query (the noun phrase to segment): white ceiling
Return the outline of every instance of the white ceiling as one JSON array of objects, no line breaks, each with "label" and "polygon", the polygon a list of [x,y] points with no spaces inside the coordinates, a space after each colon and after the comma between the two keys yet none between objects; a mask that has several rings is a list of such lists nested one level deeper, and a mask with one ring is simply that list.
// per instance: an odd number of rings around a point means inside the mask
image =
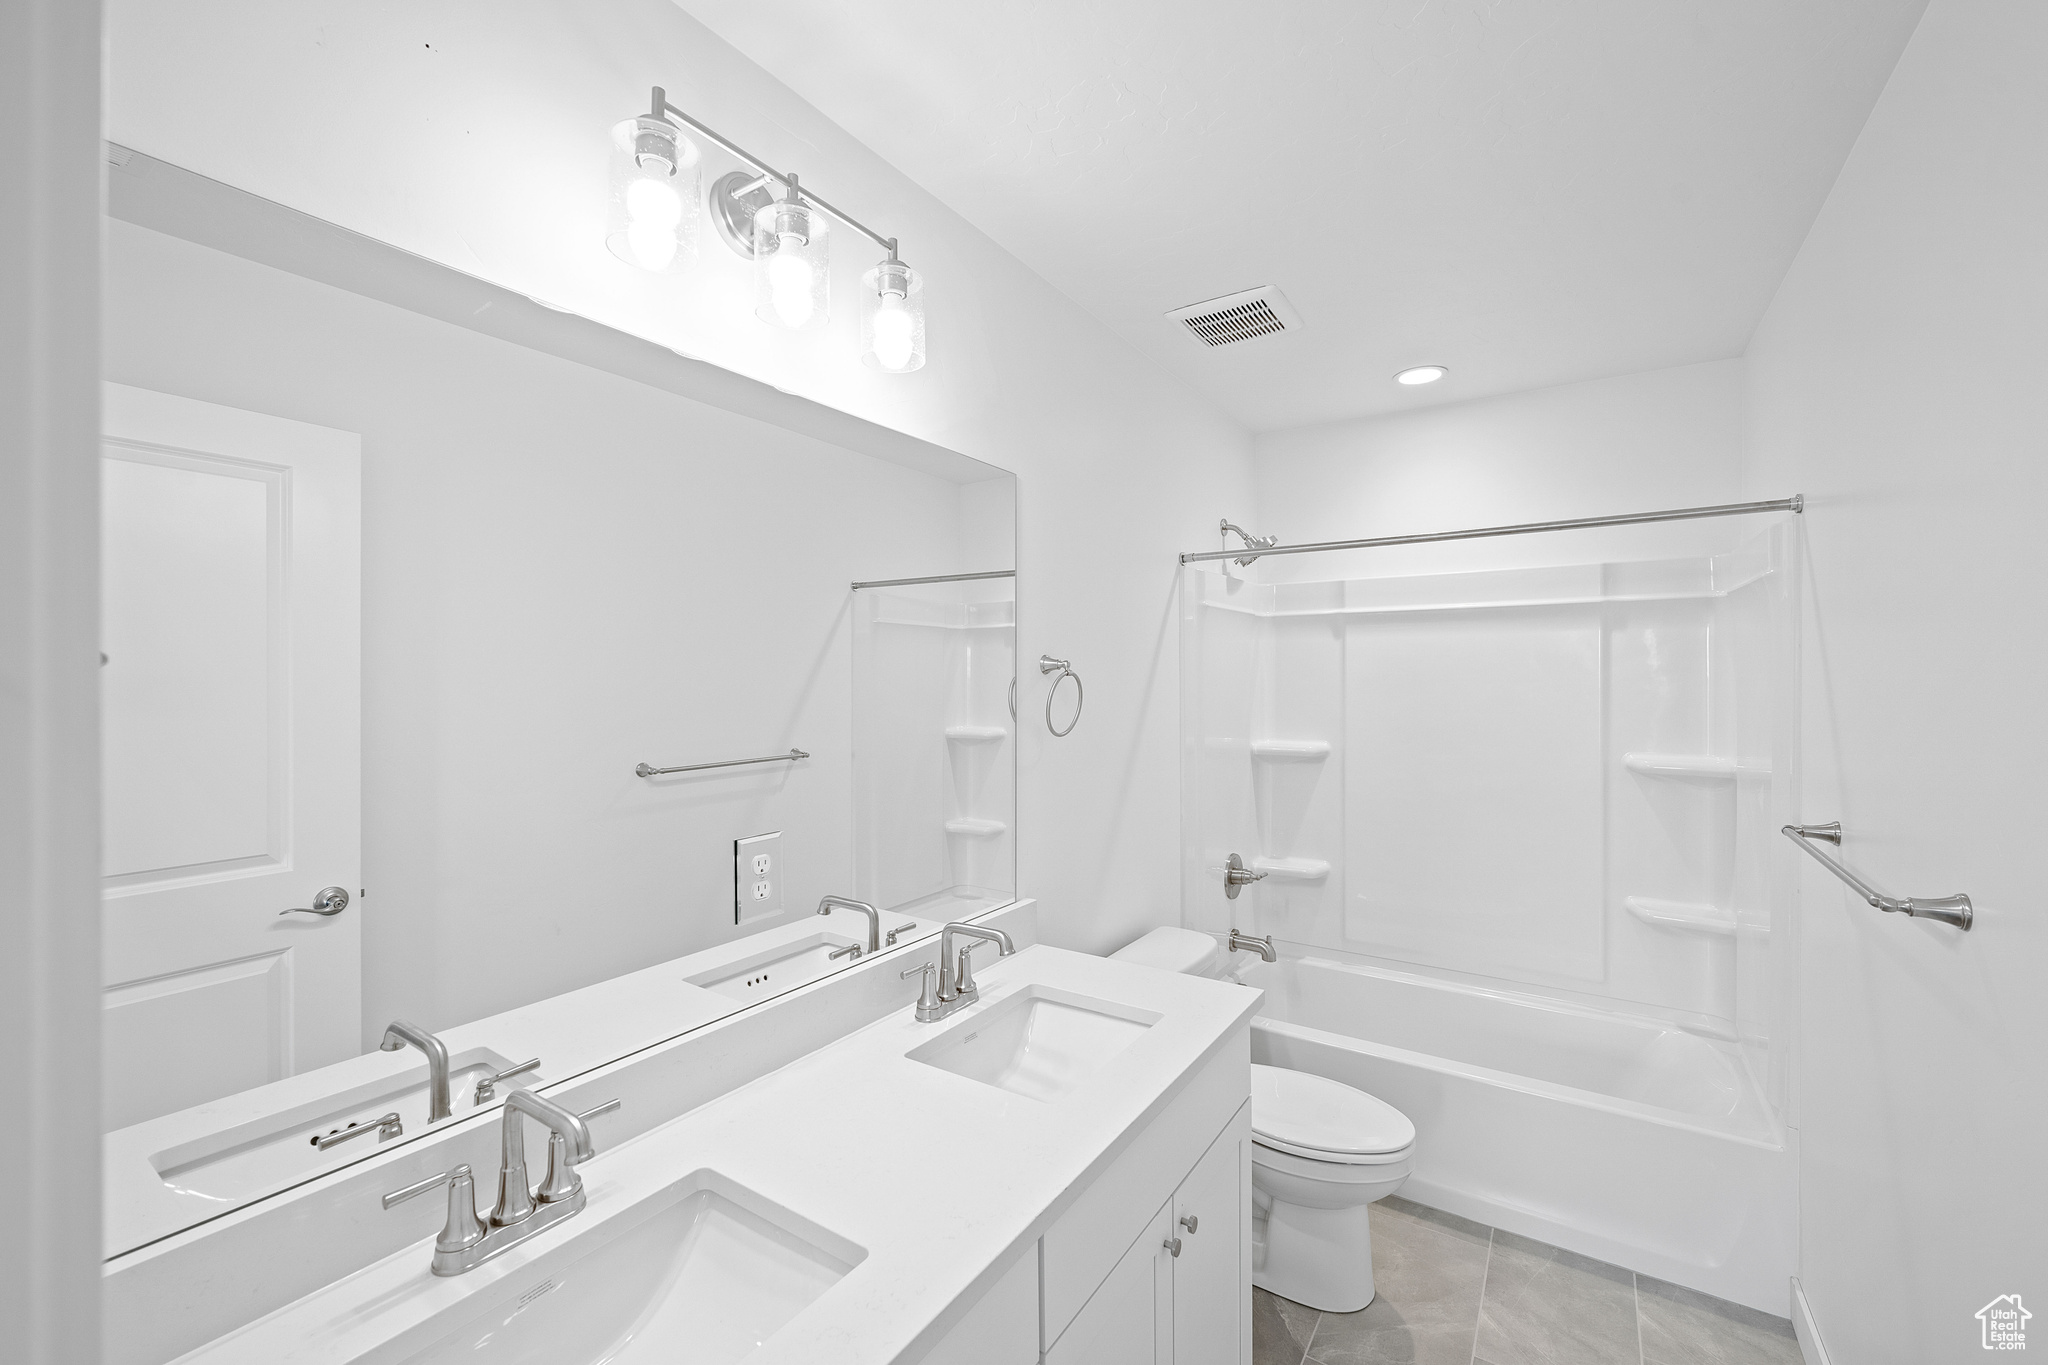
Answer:
[{"label": "white ceiling", "polygon": [[[1923,0],[1215,0],[677,0],[683,7],[1175,374],[1254,430],[1268,430],[1741,354],[1927,1]],[[1303,315],[1301,332],[1206,351],[1161,317],[1169,309],[1267,283],[1281,288]],[[1392,385],[1394,370],[1424,362],[1450,365],[1451,378],[1424,390]]]}]

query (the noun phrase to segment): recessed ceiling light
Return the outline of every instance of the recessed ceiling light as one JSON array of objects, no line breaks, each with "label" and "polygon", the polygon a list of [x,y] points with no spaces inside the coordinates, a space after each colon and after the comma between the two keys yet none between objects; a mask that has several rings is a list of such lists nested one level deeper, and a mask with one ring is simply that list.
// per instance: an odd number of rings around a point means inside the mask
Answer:
[{"label": "recessed ceiling light", "polygon": [[1440,365],[1423,365],[1402,370],[1393,377],[1400,384],[1412,386],[1433,383],[1447,376],[1448,368]]}]

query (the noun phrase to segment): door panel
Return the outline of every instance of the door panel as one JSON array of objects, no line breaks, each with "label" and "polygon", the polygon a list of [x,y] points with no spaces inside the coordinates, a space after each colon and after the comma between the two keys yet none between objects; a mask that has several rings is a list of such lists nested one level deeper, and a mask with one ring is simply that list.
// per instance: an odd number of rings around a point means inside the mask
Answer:
[{"label": "door panel", "polygon": [[1246,1260],[1249,1193],[1248,1108],[1240,1112],[1179,1187],[1174,1200],[1173,1233],[1181,1238],[1181,1254],[1171,1262],[1174,1282],[1174,1359],[1177,1365],[1238,1365],[1249,1360],[1249,1313],[1250,1267]]},{"label": "door panel", "polygon": [[1171,1201],[1153,1217],[1045,1356],[1048,1365],[1174,1365],[1173,1272],[1165,1244],[1173,1217]]},{"label": "door panel", "polygon": [[332,917],[278,914],[334,884],[359,900],[359,440],[351,434],[118,385],[107,385],[102,494],[104,1123],[120,1127],[356,1054],[361,1049],[359,906]]}]

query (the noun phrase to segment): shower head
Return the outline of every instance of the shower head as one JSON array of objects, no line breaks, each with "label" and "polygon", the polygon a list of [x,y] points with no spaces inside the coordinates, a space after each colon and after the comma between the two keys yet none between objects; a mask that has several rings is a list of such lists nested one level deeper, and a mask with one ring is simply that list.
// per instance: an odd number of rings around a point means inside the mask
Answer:
[{"label": "shower head", "polygon": [[[1224,519],[1219,521],[1219,534],[1226,536],[1233,533],[1243,539],[1247,548],[1255,550],[1271,549],[1278,544],[1277,536],[1254,536],[1228,520]],[[1260,557],[1255,554],[1235,558],[1234,562],[1241,567],[1248,566]]]}]

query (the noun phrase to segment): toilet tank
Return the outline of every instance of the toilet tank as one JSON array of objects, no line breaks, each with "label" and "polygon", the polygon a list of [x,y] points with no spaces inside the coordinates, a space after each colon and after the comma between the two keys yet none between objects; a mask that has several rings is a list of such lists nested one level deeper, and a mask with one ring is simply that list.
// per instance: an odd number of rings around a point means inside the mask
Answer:
[{"label": "toilet tank", "polygon": [[1210,977],[1219,976],[1224,966],[1222,949],[1214,938],[1206,934],[1175,926],[1165,926],[1155,929],[1110,956],[1112,960],[1132,962],[1172,972]]}]

